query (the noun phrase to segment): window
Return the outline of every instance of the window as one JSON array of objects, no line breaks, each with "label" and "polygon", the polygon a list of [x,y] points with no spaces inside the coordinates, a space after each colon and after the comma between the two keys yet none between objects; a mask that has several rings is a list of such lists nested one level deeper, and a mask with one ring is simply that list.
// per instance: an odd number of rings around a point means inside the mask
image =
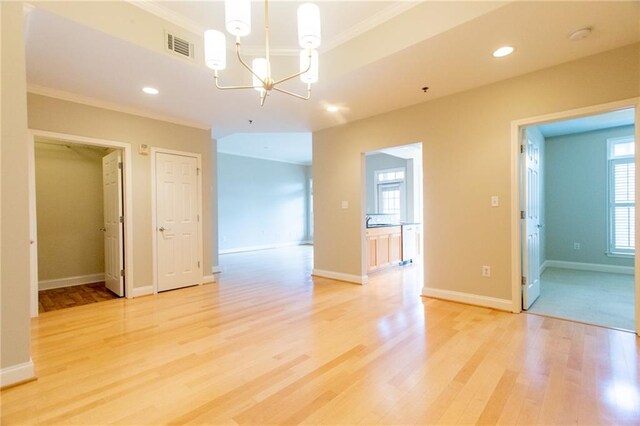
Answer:
[{"label": "window", "polygon": [[399,220],[404,216],[404,202],[405,168],[398,168],[396,169],[389,169],[376,171],[377,197],[378,213],[396,215]]},{"label": "window", "polygon": [[616,255],[633,255],[635,251],[635,142],[633,137],[608,139],[608,164],[609,186],[609,253]]},{"label": "window", "polygon": [[388,214],[395,214],[400,215],[401,211],[401,190],[399,182],[394,184],[378,184],[379,209],[379,213]]}]

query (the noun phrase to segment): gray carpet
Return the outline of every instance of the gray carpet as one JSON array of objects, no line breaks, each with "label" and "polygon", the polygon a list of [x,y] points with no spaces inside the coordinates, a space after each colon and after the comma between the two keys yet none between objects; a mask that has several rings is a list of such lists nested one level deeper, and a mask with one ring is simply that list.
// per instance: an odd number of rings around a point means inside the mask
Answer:
[{"label": "gray carpet", "polygon": [[634,302],[634,275],[585,271],[555,268],[547,268],[541,278],[541,294],[531,307],[529,312],[604,326],[634,331],[635,327]]}]

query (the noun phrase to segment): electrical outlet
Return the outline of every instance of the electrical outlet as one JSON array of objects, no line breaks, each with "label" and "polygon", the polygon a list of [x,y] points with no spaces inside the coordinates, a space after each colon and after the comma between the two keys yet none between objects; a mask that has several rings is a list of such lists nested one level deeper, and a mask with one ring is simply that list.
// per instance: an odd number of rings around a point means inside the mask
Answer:
[{"label": "electrical outlet", "polygon": [[490,277],[491,275],[491,270],[490,266],[486,265],[483,265],[482,268],[482,276],[485,277]]},{"label": "electrical outlet", "polygon": [[573,247],[574,250],[580,250],[581,248],[581,247],[580,243],[574,242]]}]

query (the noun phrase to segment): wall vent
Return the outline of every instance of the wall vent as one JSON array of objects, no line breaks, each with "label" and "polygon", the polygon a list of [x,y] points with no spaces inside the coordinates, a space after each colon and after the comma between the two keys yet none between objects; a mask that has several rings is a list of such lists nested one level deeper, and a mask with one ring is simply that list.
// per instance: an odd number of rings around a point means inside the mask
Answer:
[{"label": "wall vent", "polygon": [[179,56],[190,60],[194,60],[194,44],[188,41],[169,32],[165,32],[165,46],[167,50]]}]

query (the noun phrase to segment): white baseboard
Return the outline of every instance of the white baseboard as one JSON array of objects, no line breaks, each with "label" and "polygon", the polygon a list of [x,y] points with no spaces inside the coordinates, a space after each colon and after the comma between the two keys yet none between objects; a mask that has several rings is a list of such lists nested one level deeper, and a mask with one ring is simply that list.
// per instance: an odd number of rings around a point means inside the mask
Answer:
[{"label": "white baseboard", "polygon": [[206,283],[213,283],[217,281],[216,279],[216,275],[213,274],[209,275],[203,276],[203,284]]},{"label": "white baseboard", "polygon": [[548,266],[548,260],[546,260],[541,264],[540,269],[540,275],[542,275],[547,268]]},{"label": "white baseboard", "polygon": [[581,270],[588,271],[612,273],[628,274],[633,275],[634,273],[634,267],[621,266],[613,265],[597,264],[574,262],[564,261],[548,260],[544,262],[545,269],[551,267],[565,269]]},{"label": "white baseboard", "polygon": [[153,293],[153,287],[154,286],[150,285],[149,286],[139,287],[134,287],[132,291],[132,296],[133,298],[147,295],[152,295]]},{"label": "white baseboard", "polygon": [[368,280],[368,275],[360,276],[330,271],[314,269],[312,271],[312,275],[336,280],[349,282],[361,284],[366,284]]},{"label": "white baseboard", "polygon": [[212,266],[211,274],[217,274],[222,272],[222,270],[220,266]]},{"label": "white baseboard", "polygon": [[10,386],[11,385],[29,380],[35,378],[35,371],[33,361],[30,359],[29,361],[24,363],[11,366],[0,369],[0,387]]},{"label": "white baseboard", "polygon": [[423,287],[422,292],[422,296],[445,300],[458,302],[473,305],[491,308],[499,310],[512,312],[513,306],[512,300],[503,299],[460,292],[433,288]]},{"label": "white baseboard", "polygon": [[45,280],[39,281],[38,286],[39,290],[44,290],[60,288],[80,285],[99,282],[104,281],[104,273],[96,273],[87,275],[70,277],[57,279]]},{"label": "white baseboard", "polygon": [[251,246],[240,247],[227,249],[219,250],[219,254],[226,254],[244,252],[271,249],[293,246],[308,244],[308,242],[304,241],[295,241],[293,242],[277,243],[271,244]]}]

